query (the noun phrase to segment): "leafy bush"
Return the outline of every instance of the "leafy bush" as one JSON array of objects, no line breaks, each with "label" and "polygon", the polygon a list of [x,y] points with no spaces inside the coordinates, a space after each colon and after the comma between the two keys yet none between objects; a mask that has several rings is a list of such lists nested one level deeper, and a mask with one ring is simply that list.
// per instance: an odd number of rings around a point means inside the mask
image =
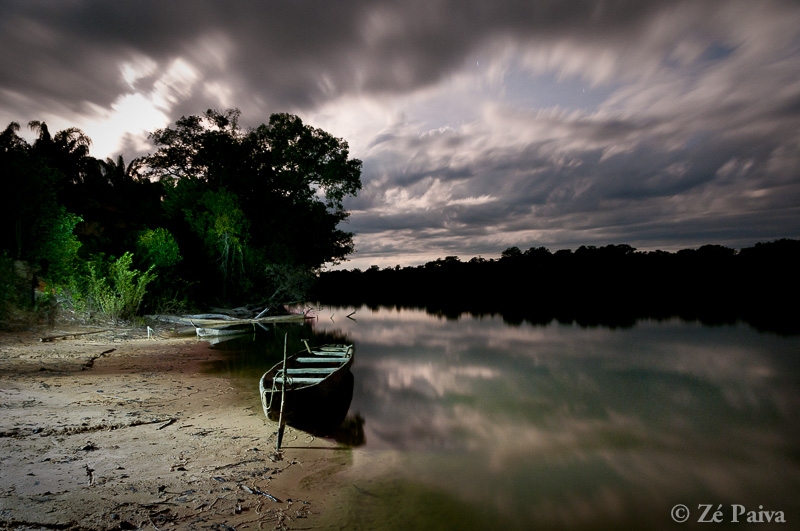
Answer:
[{"label": "leafy bush", "polygon": [[167,229],[161,228],[157,228],[153,230],[149,229],[142,232],[139,236],[137,242],[137,252],[144,261],[158,268],[167,268],[173,266],[179,262],[182,258],[180,254],[178,244],[174,237]]},{"label": "leafy bush", "polygon": [[136,314],[143,298],[146,293],[146,286],[157,277],[152,271],[153,266],[143,273],[131,268],[133,257],[132,253],[126,252],[118,259],[108,264],[107,269],[107,275],[104,275],[104,264],[101,259],[88,264],[89,273],[88,292],[90,303],[100,314],[115,321],[132,317]]}]

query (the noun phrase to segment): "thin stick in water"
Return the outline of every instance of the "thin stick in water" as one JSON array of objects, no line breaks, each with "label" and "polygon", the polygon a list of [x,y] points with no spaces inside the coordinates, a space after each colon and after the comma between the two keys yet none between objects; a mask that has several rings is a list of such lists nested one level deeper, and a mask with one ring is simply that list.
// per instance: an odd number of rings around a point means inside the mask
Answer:
[{"label": "thin stick in water", "polygon": [[285,394],[288,377],[286,373],[287,355],[287,351],[288,331],[285,335],[283,369],[283,377],[281,395],[281,403],[279,417],[279,422],[278,433],[276,443],[276,451],[280,451],[284,430],[284,418]]}]

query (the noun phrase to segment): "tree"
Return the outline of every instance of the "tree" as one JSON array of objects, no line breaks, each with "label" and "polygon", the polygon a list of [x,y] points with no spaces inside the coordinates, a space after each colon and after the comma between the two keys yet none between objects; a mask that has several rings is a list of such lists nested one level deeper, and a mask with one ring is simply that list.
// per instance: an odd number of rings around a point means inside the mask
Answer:
[{"label": "tree", "polygon": [[[91,140],[80,128],[72,127],[59,131],[52,136],[46,123],[34,120],[29,122],[29,127],[39,135],[31,147],[31,154],[36,163],[50,169],[48,188],[41,187],[38,196],[54,193],[56,202],[69,212],[81,218],[82,222],[76,230],[82,235],[82,244],[88,243],[83,252],[93,253],[100,250],[101,244],[93,240],[100,240],[107,245],[111,238],[103,234],[104,224],[102,218],[109,209],[102,206],[110,195],[111,188],[102,175],[100,162],[89,155]],[[40,170],[36,171],[41,175],[46,174]]]},{"label": "tree", "polygon": [[197,210],[184,210],[185,218],[195,233],[203,239],[206,248],[215,260],[222,277],[223,296],[229,280],[232,276],[239,277],[244,274],[245,250],[248,238],[249,222],[239,206],[237,197],[223,188],[218,190],[206,190],[199,199]]},{"label": "tree", "polygon": [[18,131],[20,130],[20,124],[12,121],[0,135],[0,152],[6,153],[10,152],[26,150],[29,147],[26,141],[17,135]]},{"label": "tree", "polygon": [[523,255],[522,251],[516,246],[512,246],[502,251],[501,256],[501,260],[511,260],[519,258]]},{"label": "tree", "polygon": [[142,165],[142,158],[137,158],[126,165],[122,155],[119,155],[116,161],[110,158],[100,162],[100,170],[103,175],[109,184],[117,190],[124,189],[125,185],[133,183],[140,179],[139,171]]},{"label": "tree", "polygon": [[343,205],[345,197],[356,194],[360,188],[361,161],[349,158],[348,143],[321,130],[305,125],[298,117],[287,114],[273,114],[268,122],[245,132],[238,127],[239,110],[233,109],[222,112],[210,110],[200,116],[182,117],[171,127],[154,131],[150,137],[159,148],[145,160],[150,175],[165,185],[164,210],[168,227],[177,239],[185,259],[181,264],[185,275],[202,284],[206,293],[216,292],[225,298],[239,299],[258,294],[264,297],[282,293],[297,293],[298,279],[306,277],[298,271],[314,272],[325,263],[342,261],[353,249],[352,235],[337,226],[349,216]]},{"label": "tree", "polygon": [[52,137],[45,122],[37,121],[29,121],[29,127],[39,135],[33,145],[33,150],[40,156],[53,168],[62,172],[62,187],[67,184],[77,184],[83,182],[88,174],[96,167],[96,160],[89,156],[89,149],[91,145],[91,140],[80,128],[72,127],[58,132]]},{"label": "tree", "polygon": [[[12,258],[26,262],[37,275],[52,281],[68,280],[74,273],[77,254],[80,244],[72,231],[81,218],[69,212],[57,199],[57,187],[61,174],[46,163],[41,156],[17,135],[19,124],[12,122],[0,136],[0,179],[4,192],[3,208],[0,217],[2,224],[0,247],[9,253]],[[36,122],[41,132],[39,137],[51,140],[45,124]]]}]

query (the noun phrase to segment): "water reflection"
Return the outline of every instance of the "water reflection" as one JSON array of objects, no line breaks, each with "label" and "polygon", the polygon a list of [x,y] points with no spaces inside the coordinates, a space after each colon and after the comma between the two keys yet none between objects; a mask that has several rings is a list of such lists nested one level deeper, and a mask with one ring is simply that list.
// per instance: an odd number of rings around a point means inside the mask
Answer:
[{"label": "water reflection", "polygon": [[[529,528],[536,524],[559,528],[595,528],[630,524],[637,528],[673,528],[668,509],[677,503],[736,503],[757,509],[759,505],[800,516],[800,506],[793,495],[800,490],[800,433],[794,421],[800,404],[800,339],[760,334],[745,326],[706,327],[681,321],[641,322],[629,329],[582,328],[570,325],[510,327],[497,318],[440,319],[418,311],[369,310],[360,307],[354,322],[343,319],[332,322],[323,309],[314,333],[347,335],[356,345],[355,386],[351,409],[364,417],[365,446],[355,457],[349,479],[386,488],[386,504],[374,502],[372,520],[389,525],[388,512],[397,509],[397,491],[413,498],[413,485],[440,493],[458,506],[481,504],[483,515],[507,528]],[[331,314],[346,315],[351,309],[330,309]]]}]

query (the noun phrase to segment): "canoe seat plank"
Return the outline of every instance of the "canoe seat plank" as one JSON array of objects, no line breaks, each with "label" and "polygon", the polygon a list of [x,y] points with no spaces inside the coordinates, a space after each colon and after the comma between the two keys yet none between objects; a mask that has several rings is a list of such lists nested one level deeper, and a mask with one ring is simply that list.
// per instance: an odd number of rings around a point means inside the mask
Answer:
[{"label": "canoe seat plank", "polygon": [[[290,368],[286,370],[287,374],[291,375],[296,374],[329,374],[339,369],[335,367],[316,368],[314,367],[308,367],[306,368]],[[279,371],[279,373],[283,371]]]},{"label": "canoe seat plank", "polygon": [[[318,383],[324,380],[324,378],[310,377],[291,377],[291,375],[288,379],[290,384],[294,383],[297,384],[309,384]],[[279,376],[274,379],[276,383],[283,384],[285,379],[281,376]]]},{"label": "canoe seat plank", "polygon": [[299,357],[295,360],[300,363],[342,363],[348,360],[350,358],[338,357]]}]

